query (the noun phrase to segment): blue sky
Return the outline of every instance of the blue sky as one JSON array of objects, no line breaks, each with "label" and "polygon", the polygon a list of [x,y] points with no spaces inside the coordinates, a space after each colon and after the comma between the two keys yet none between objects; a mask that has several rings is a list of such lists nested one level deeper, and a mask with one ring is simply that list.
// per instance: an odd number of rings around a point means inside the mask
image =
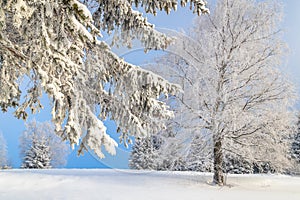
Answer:
[{"label": "blue sky", "polygon": [[[297,87],[297,91],[300,91],[299,87],[300,85],[300,5],[300,1],[296,0],[284,0],[284,9],[285,15],[282,27],[285,32],[284,39],[288,44],[291,51],[287,62],[283,67],[283,71],[290,75],[291,79]],[[101,168],[105,167],[122,168],[127,168],[129,149],[124,148],[123,145],[119,145],[120,147],[117,152],[117,156],[113,156],[107,155],[106,159],[100,160],[96,158],[97,157],[87,151],[84,156],[77,157],[75,150],[69,155],[68,160],[67,168]],[[8,147],[9,159],[11,160],[13,167],[18,168],[21,161],[19,157],[18,141],[19,136],[24,130],[24,121],[15,119],[11,111],[5,113],[0,112],[0,130],[3,134],[7,142]],[[156,17],[150,16],[152,15],[147,16],[149,22],[154,23],[158,29],[169,29],[179,31],[186,29],[192,25],[193,20],[196,16],[187,8],[181,8],[179,6],[177,12],[172,12],[169,16],[164,13],[159,13]],[[36,118],[35,119],[41,122],[51,120],[50,109],[49,102],[45,94],[42,99],[42,102],[45,108],[38,114],[29,116],[29,120]],[[130,54],[130,49],[124,59],[126,59],[134,64],[142,64],[145,58],[149,58],[153,54],[144,55],[144,59],[134,54]],[[104,123],[108,126],[108,133],[117,140],[119,139],[115,129],[114,122],[109,121]],[[213,2],[212,0],[208,0],[209,4]],[[140,53],[137,55],[143,55]]]}]

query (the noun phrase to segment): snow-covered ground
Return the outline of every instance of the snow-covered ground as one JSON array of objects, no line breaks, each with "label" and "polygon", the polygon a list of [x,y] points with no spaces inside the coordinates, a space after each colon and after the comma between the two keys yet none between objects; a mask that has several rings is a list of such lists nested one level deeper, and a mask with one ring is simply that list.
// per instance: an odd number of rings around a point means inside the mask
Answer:
[{"label": "snow-covered ground", "polygon": [[144,172],[127,170],[105,169],[61,169],[59,170],[6,170],[0,171],[0,199],[5,200],[10,199],[14,200],[23,199],[42,199],[40,200],[50,199],[91,200],[89,199],[106,200],[168,200],[194,200],[192,199],[211,200],[215,199],[230,200],[257,200],[261,199],[266,200],[300,200],[300,177],[294,177],[279,175],[228,175],[227,180],[228,186],[221,187],[209,185],[212,175],[208,174],[187,172]]}]

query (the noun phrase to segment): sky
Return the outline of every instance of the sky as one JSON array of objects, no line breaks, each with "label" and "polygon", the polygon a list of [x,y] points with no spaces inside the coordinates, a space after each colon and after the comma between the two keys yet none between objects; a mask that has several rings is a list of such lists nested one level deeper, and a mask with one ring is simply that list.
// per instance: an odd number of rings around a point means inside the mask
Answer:
[{"label": "sky", "polygon": [[[288,59],[282,68],[283,72],[287,73],[294,84],[296,85],[298,93],[300,93],[300,11],[300,0],[285,0],[283,4],[284,6],[284,20],[282,24],[282,28],[284,32],[283,40],[286,41],[290,49]],[[106,158],[101,160],[90,152],[86,152],[84,156],[77,157],[76,148],[68,157],[66,168],[128,168],[128,158],[131,148],[127,149],[121,144],[117,150],[117,156],[111,156],[106,154]],[[0,130],[3,134],[7,142],[8,150],[8,156],[11,163],[14,168],[18,168],[21,164],[21,160],[19,157],[19,151],[18,144],[20,134],[25,130],[24,121],[13,118],[12,109],[9,112],[5,113],[0,112]],[[151,15],[147,15],[148,21],[154,24],[157,29],[168,33],[171,29],[173,32],[186,30],[192,25],[193,21],[197,16],[192,13],[188,8],[184,8],[178,7],[177,11],[173,12],[169,15],[161,12],[155,17]],[[151,52],[145,55],[141,49],[137,51],[125,49],[120,49],[115,51],[127,61],[137,65],[141,65],[158,53]],[[34,115],[30,115],[28,120],[36,119],[38,121],[42,122],[51,120],[51,111],[48,99],[46,95],[43,95],[42,102],[44,109],[39,113]],[[111,121],[106,121],[105,123],[108,128],[107,131],[118,142],[118,137],[114,123]],[[207,0],[211,7],[213,0]],[[109,36],[105,40],[109,41]],[[297,103],[299,109],[300,103]]]}]

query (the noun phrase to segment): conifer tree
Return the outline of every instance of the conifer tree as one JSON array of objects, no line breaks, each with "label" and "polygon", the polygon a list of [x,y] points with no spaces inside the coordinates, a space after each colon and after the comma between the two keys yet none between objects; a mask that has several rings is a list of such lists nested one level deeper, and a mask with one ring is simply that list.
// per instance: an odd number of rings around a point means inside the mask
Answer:
[{"label": "conifer tree", "polygon": [[[10,106],[16,109],[14,115],[18,118],[27,119],[29,109],[33,114],[42,108],[40,99],[44,91],[49,96],[52,102],[52,118],[57,134],[70,142],[71,146],[79,144],[79,154],[88,149],[93,150],[99,157],[103,159],[102,146],[111,154],[116,154],[115,148],[117,144],[106,132],[106,128],[103,122],[108,116],[115,121],[121,133],[121,139],[126,142],[129,134],[136,136],[144,136],[151,131],[156,132],[164,127],[162,120],[173,116],[166,105],[156,98],[161,95],[174,94],[178,90],[177,86],[168,82],[161,77],[132,64],[126,62],[113,53],[109,45],[102,40],[102,32],[114,35],[113,44],[130,47],[133,39],[139,40],[146,51],[166,48],[172,40],[165,35],[155,30],[154,25],[150,24],[135,7],[141,7],[148,13],[156,15],[158,10],[163,10],[168,13],[177,8],[178,0],[87,0],[83,1],[75,0],[49,0],[45,1],[37,0],[0,1],[0,107],[2,111],[6,112]],[[191,10],[199,15],[208,12],[205,0],[181,0],[180,4],[184,7],[189,1]],[[29,80],[25,91],[21,89],[20,80]]]},{"label": "conifer tree", "polygon": [[[130,167],[136,169],[140,169],[137,167],[133,167],[136,165],[141,165],[140,162],[144,162],[147,165],[145,162],[151,163],[153,169],[163,171],[183,171],[187,170],[184,156],[181,152],[185,149],[183,144],[181,142],[176,136],[176,131],[177,127],[173,120],[169,120],[166,124],[167,128],[157,133],[145,138],[139,138],[133,146],[133,150],[132,150],[129,162],[130,162]],[[148,160],[144,158],[150,159]]]},{"label": "conifer tree", "polygon": [[66,163],[66,156],[68,155],[69,151],[68,145],[59,137],[55,134],[53,125],[49,122],[45,122],[41,123],[34,120],[26,124],[26,130],[21,134],[20,139],[20,156],[22,160],[22,168],[48,168],[53,167],[55,168],[64,166]]},{"label": "conifer tree", "polygon": [[39,138],[36,136],[34,136],[32,141],[32,145],[29,150],[25,152],[25,156],[23,159],[23,161],[22,168],[37,169],[46,169],[51,168],[51,163],[50,165],[51,159],[51,153],[49,143],[46,138]]},{"label": "conifer tree", "polygon": [[142,138],[137,138],[134,145],[130,156],[129,163],[129,167],[132,169],[143,170],[141,169],[152,170],[157,170],[158,168],[157,160],[158,156],[158,149],[160,148],[160,144],[159,140],[157,136],[150,136]]},{"label": "conifer tree", "polygon": [[300,164],[300,116],[298,116],[297,129],[297,133],[296,133],[294,138],[293,139],[291,150],[292,158],[296,160],[297,163]]},{"label": "conifer tree", "polygon": [[2,133],[0,131],[0,169],[3,168],[7,167],[8,163],[7,154],[7,146],[6,141]]},{"label": "conifer tree", "polygon": [[[240,157],[235,154],[229,153],[231,152],[226,152],[226,154],[224,156],[224,160],[223,169],[224,173],[237,174],[250,174],[254,172],[254,168],[253,163],[249,162],[246,160]],[[256,173],[263,173],[260,171]]]},{"label": "conifer tree", "polygon": [[196,135],[192,140],[190,145],[188,154],[186,158],[187,162],[187,168],[192,171],[207,172],[212,172],[213,163],[212,162],[212,156],[210,150],[211,150],[211,146],[212,144],[202,137],[198,135]]}]

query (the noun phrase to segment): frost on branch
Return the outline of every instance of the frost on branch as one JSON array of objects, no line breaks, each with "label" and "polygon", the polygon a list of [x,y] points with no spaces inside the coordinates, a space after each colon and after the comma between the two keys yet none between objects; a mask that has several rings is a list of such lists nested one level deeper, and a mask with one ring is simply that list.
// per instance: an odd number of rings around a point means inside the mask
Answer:
[{"label": "frost on branch", "polygon": [[[197,153],[195,157],[191,156],[189,162],[202,165],[201,168],[206,168],[206,163],[211,164],[202,158],[212,158],[214,167],[214,182],[221,185],[225,183],[223,172],[228,170],[226,164],[226,156],[231,155],[238,158],[243,162],[254,163],[262,166],[267,162],[279,173],[290,167],[291,162],[288,158],[290,142],[289,137],[294,133],[295,116],[293,104],[296,97],[293,85],[279,69],[285,54],[286,46],[282,40],[278,25],[281,20],[281,5],[274,1],[259,2],[244,0],[220,0],[209,18],[199,18],[195,23],[188,36],[178,37],[177,43],[169,51],[173,53],[159,59],[155,67],[161,70],[160,74],[164,74],[182,86],[184,93],[182,97],[177,98],[180,104],[177,109],[180,114],[180,120],[175,121],[181,127],[180,131],[188,136],[193,136],[195,141],[201,144],[191,146]],[[165,66],[173,66],[168,72]],[[202,144],[204,141],[207,145]]]},{"label": "frost on branch", "polygon": [[[159,76],[123,61],[110,51],[109,47],[105,43],[101,43],[87,53],[87,61],[85,66],[86,76],[84,85],[78,85],[79,89],[82,93],[80,98],[84,97],[86,105],[100,104],[100,118],[105,119],[108,117],[116,121],[118,128],[122,133],[122,140],[126,141],[128,133],[136,136],[140,135],[144,136],[152,132],[156,132],[165,126],[163,124],[164,119],[172,117],[172,113],[164,103],[157,100],[157,97],[164,93],[166,97],[169,93],[175,93],[178,87],[169,83]],[[82,109],[84,104],[80,102],[78,109]],[[85,108],[92,112],[92,106]],[[88,114],[86,121],[92,120]],[[107,137],[101,139],[107,141]],[[105,148],[109,151],[112,148]],[[81,125],[86,127],[86,124]],[[87,124],[93,123],[89,122]]]},{"label": "frost on branch", "polygon": [[[169,13],[172,9],[176,10],[177,4],[177,0],[131,0],[97,0],[96,2],[98,3],[97,10],[93,13],[95,21],[96,26],[100,29],[110,32],[114,30],[115,32],[113,43],[122,44],[130,47],[132,39],[136,39],[140,40],[145,47],[145,51],[152,49],[165,49],[170,42],[172,41],[163,34],[155,30],[153,25],[147,22],[146,18],[143,18],[141,13],[133,10],[132,7],[132,3],[136,6],[140,5],[144,7],[145,11],[155,15],[157,10],[163,10]],[[206,2],[202,0],[191,0],[191,9],[194,4],[194,12],[197,12],[199,16],[202,13],[208,13],[209,11],[206,7]],[[189,0],[182,0],[180,5],[185,5]]]},{"label": "frost on branch", "polygon": [[[15,117],[26,119],[29,111],[36,112],[43,107],[39,101],[43,91],[48,95],[52,102],[52,119],[58,134],[73,145],[81,143],[79,153],[88,148],[94,150],[99,157],[103,157],[101,146],[103,145],[108,152],[114,154],[116,142],[107,135],[106,129],[101,121],[108,117],[114,119],[118,125],[118,130],[122,132],[121,139],[126,140],[129,134],[134,135],[143,134],[163,128],[163,120],[173,115],[164,103],[158,100],[176,92],[177,86],[169,83],[159,76],[127,63],[112,53],[107,44],[99,40],[102,31],[115,32],[116,36],[115,42],[129,46],[132,39],[139,39],[146,49],[165,49],[171,40],[163,34],[156,31],[139,12],[132,10],[130,1],[120,0],[100,1],[102,0],[81,1],[49,0],[45,1],[35,0],[19,0],[15,1],[1,1],[0,12],[0,104],[2,111],[6,111],[10,107],[15,107]],[[30,81],[26,88],[25,97],[21,99],[21,91],[20,87],[23,77]]]},{"label": "frost on branch", "polygon": [[[173,10],[176,10],[177,8],[178,1],[176,0],[127,0],[131,3],[134,3],[136,7],[140,4],[144,7],[146,12],[149,13],[156,15],[156,10],[163,10],[169,14],[173,8]],[[180,2],[181,6],[186,6],[187,3],[190,2],[190,9],[193,9],[193,12],[198,14],[199,15],[200,15],[204,13],[209,13],[209,11],[206,7],[207,2],[203,0],[181,0]]]}]

